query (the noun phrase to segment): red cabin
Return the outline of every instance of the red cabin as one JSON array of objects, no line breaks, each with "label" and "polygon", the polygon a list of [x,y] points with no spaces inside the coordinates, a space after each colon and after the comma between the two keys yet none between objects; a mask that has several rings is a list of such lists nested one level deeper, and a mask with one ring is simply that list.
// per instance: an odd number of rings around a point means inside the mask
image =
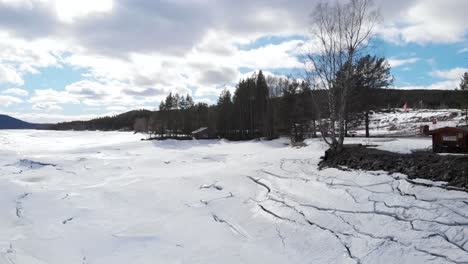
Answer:
[{"label": "red cabin", "polygon": [[434,152],[453,153],[468,153],[468,126],[466,127],[446,127],[433,130],[430,131],[426,134],[432,135],[433,149]]}]

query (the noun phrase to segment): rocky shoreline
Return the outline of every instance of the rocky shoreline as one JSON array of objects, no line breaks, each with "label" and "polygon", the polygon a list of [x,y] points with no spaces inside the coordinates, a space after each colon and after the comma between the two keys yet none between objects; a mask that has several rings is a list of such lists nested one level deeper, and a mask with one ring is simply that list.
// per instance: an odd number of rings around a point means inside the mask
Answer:
[{"label": "rocky shoreline", "polygon": [[440,181],[447,182],[447,186],[454,187],[468,191],[468,155],[440,155],[430,152],[417,152],[409,154],[402,154],[380,150],[360,145],[347,145],[341,153],[334,155],[327,153],[320,164],[320,168],[331,167],[342,169],[344,167],[352,169],[358,169],[372,171],[378,171],[382,170],[391,173],[401,173],[406,175],[411,179],[425,179],[433,181]]}]

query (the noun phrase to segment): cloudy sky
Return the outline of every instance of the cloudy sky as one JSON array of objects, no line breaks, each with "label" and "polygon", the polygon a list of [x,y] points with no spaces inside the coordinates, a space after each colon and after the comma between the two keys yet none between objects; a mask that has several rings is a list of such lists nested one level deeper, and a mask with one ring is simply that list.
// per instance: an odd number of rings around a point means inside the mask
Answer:
[{"label": "cloudy sky", "polygon": [[[33,122],[51,122],[76,119],[84,119],[105,114],[118,113],[137,108],[155,109],[169,92],[190,93],[197,101],[213,103],[223,87],[233,87],[238,79],[260,69],[271,74],[301,74],[304,66],[299,58],[308,42],[309,15],[318,0],[79,0],[0,0],[0,112]],[[374,52],[389,59],[395,79],[395,87],[403,89],[455,89],[464,70],[468,71],[468,0],[377,0],[384,20],[378,29],[378,40]]]}]

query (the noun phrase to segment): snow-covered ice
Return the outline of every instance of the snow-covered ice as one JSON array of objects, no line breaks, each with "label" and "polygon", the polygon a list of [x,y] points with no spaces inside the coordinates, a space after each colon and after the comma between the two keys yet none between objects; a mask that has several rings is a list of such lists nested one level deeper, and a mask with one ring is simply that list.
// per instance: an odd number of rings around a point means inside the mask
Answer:
[{"label": "snow-covered ice", "polygon": [[[468,263],[468,193],[449,191],[436,187],[428,188],[407,182],[404,175],[389,175],[384,172],[342,171],[334,169],[318,170],[316,166],[325,147],[320,140],[310,140],[307,147],[297,149],[286,146],[286,139],[268,142],[170,141],[158,142],[140,141],[141,135],[117,132],[0,131],[0,263],[28,264],[189,263]],[[424,145],[408,138],[408,142],[381,140],[382,148],[396,149],[397,145]]]}]

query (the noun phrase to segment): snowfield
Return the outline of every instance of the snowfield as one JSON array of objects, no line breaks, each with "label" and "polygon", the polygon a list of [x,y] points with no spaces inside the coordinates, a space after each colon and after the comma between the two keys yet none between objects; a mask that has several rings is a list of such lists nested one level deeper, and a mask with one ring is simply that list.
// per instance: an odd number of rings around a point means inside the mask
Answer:
[{"label": "snowfield", "polygon": [[[278,140],[270,142],[176,141],[154,142],[140,141],[141,136],[128,133],[114,132],[0,131],[0,264],[49,264],[229,263],[468,263],[468,193],[449,191],[436,187],[428,188],[407,182],[404,175],[389,175],[383,172],[343,171],[334,169],[318,170],[316,166],[325,147],[320,140],[308,140],[309,146],[297,149],[286,146],[287,140]],[[382,148],[405,152],[412,146],[430,146],[430,139],[409,139],[403,140],[371,139]]]}]

